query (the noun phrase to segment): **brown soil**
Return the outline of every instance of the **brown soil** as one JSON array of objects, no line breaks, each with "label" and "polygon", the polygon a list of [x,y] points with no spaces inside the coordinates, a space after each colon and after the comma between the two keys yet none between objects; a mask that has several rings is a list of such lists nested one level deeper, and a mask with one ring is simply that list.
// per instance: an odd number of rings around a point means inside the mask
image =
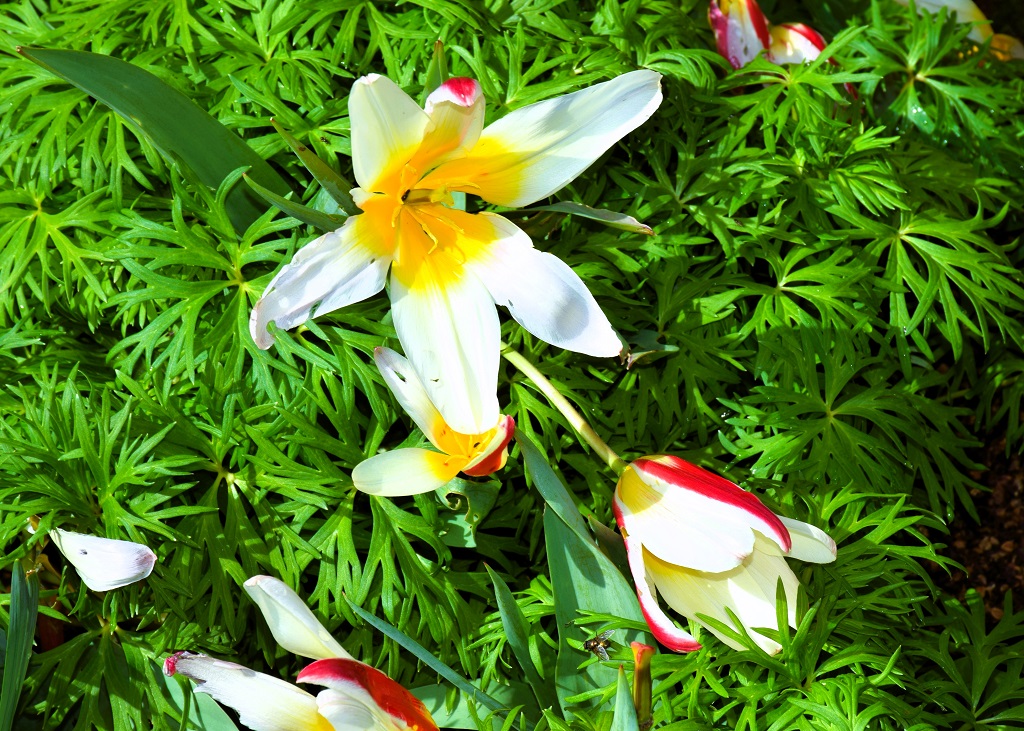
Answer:
[{"label": "brown soil", "polygon": [[972,497],[981,522],[977,524],[970,516],[964,515],[953,522],[945,542],[949,544],[941,553],[963,565],[967,573],[955,568],[950,575],[937,566],[933,566],[932,577],[941,588],[962,600],[969,589],[975,589],[982,598],[989,614],[995,621],[1002,617],[1004,596],[1011,590],[1019,602],[1024,596],[1024,473],[1019,455],[1005,456],[1005,441],[998,440],[987,449],[984,460],[989,470],[976,476],[977,481],[990,488],[990,492],[972,491]]}]

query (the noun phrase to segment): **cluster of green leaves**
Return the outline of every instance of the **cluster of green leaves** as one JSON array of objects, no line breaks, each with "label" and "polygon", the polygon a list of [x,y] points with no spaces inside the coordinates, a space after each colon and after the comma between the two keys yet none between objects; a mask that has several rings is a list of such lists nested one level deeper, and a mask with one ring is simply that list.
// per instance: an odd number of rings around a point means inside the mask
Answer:
[{"label": "cluster of green leaves", "polygon": [[[656,116],[557,197],[635,216],[657,231],[648,239],[583,220],[524,218],[539,246],[562,257],[583,277],[637,357],[631,368],[557,351],[507,322],[503,337],[537,364],[624,457],[670,451],[733,477],[779,511],[826,528],[841,546],[836,564],[801,569],[800,627],[777,629],[782,655],[732,651],[695,626],[703,651],[654,657],[654,723],[674,728],[1006,728],[1020,722],[1022,617],[1008,608],[998,626],[986,628],[983,611],[939,599],[925,566],[942,565],[942,526],[970,512],[977,445],[1005,432],[1008,450],[1024,446],[1024,337],[1019,170],[1024,161],[1024,86],[1020,65],[986,61],[951,19],[920,17],[888,0],[832,6],[763,2],[769,18],[806,21],[835,40],[816,63],[781,68],[760,60],[735,73],[714,53],[703,0],[436,0],[391,4],[345,0],[321,7],[298,0],[52,2],[17,0],[0,9],[0,471],[0,566],[35,561],[41,627],[20,701],[5,686],[0,717],[16,702],[24,728],[231,728],[229,718],[158,673],[158,663],[172,648],[204,651],[292,679],[300,663],[278,648],[239,586],[252,574],[272,573],[297,589],[350,652],[420,691],[443,726],[629,730],[616,663],[630,661],[623,642],[643,628],[614,551],[599,552],[579,514],[609,523],[613,478],[527,378],[505,365],[498,394],[524,436],[504,471],[486,481],[456,481],[440,492],[403,500],[368,498],[352,490],[350,469],[383,446],[418,443],[371,362],[373,347],[396,342],[384,295],[307,323],[264,353],[248,337],[248,311],[273,274],[316,231],[271,209],[239,213],[240,168],[216,184],[119,114],[16,53],[17,45],[84,50],[119,57],[177,89],[267,160],[299,200],[326,215],[342,215],[269,123],[272,117],[341,176],[351,180],[347,89],[360,74],[383,72],[416,96],[425,88],[434,39],[445,39],[452,71],[481,80],[490,117],[643,66],[664,74],[665,102]],[[149,582],[103,595],[87,593],[44,536],[51,526],[141,541],[160,555]],[[436,684],[441,666],[453,668],[513,713]],[[614,627],[614,661],[604,665],[582,650],[583,639]],[[24,613],[20,588],[5,603]]]}]

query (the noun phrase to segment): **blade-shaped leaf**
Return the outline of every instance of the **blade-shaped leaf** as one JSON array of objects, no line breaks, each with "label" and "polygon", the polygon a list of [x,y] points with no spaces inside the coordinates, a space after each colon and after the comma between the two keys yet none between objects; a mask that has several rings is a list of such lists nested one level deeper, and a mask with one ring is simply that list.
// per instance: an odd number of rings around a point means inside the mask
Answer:
[{"label": "blade-shaped leaf", "polygon": [[2,689],[0,689],[0,731],[9,731],[13,722],[25,676],[31,656],[38,606],[39,583],[36,574],[28,577],[20,561],[15,561],[12,567],[11,589],[9,610],[10,620],[7,632],[6,655],[4,659]]},{"label": "blade-shaped leaf", "polygon": [[525,679],[532,689],[541,708],[551,707],[557,702],[551,691],[551,683],[540,676],[532,660],[529,647],[529,627],[523,613],[506,584],[497,573],[487,566],[487,570],[494,586],[496,599],[504,631],[513,654],[524,671]]},{"label": "blade-shaped leaf", "polygon": [[[220,123],[186,96],[146,70],[113,57],[82,51],[17,47],[21,55],[69,82],[111,108],[138,133],[143,135],[171,162],[187,165],[199,180],[215,189],[231,171],[247,166],[251,177],[265,187],[282,195],[289,192],[287,184],[268,164],[239,137]],[[227,197],[227,208],[236,230],[243,231],[265,211],[265,207],[255,194],[243,186],[236,186]]]},{"label": "blade-shaped leaf", "polygon": [[639,731],[637,716],[633,701],[632,694],[622,664],[618,669],[617,688],[615,700],[613,720],[610,731]]},{"label": "blade-shaped leaf", "polygon": [[243,176],[246,183],[263,198],[268,202],[276,207],[287,215],[312,226],[323,232],[335,231],[344,224],[344,217],[327,214],[296,202],[287,199],[276,194],[254,181],[247,174]]},{"label": "blade-shaped leaf", "polygon": [[553,212],[574,215],[599,222],[612,228],[648,235],[653,235],[653,231],[650,227],[631,216],[604,209],[597,209],[579,203],[568,201],[562,201],[557,203],[521,210],[517,213],[543,212]]},{"label": "blade-shaped leaf", "polygon": [[[555,674],[557,695],[564,714],[570,716],[568,699],[581,693],[596,691],[616,681],[615,670],[595,662],[580,670],[576,669],[587,657],[583,650],[572,647],[568,642],[569,628],[581,610],[604,613],[641,623],[644,621],[633,589],[614,565],[590,540],[584,540],[551,510],[546,510],[544,517],[545,540],[554,595],[557,626],[561,628]],[[645,633],[630,630],[616,631],[614,642],[625,644],[634,641],[647,642]]]},{"label": "blade-shaped leaf", "polygon": [[522,452],[527,473],[548,506],[583,540],[592,543],[584,521],[571,495],[553,471],[541,452],[527,435],[519,429],[515,429],[515,439]]},{"label": "blade-shaped leaf", "polygon": [[271,119],[271,124],[317,181],[348,215],[356,215],[360,212],[349,192],[353,188],[352,184],[337,173],[318,157],[312,151],[283,128],[275,119]]}]

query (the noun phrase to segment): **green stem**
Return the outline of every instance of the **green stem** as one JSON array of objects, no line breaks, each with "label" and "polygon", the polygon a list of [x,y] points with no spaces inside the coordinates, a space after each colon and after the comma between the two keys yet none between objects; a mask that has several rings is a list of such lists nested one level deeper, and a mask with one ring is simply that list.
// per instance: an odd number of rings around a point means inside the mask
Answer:
[{"label": "green stem", "polygon": [[534,365],[521,354],[502,341],[501,346],[502,356],[533,382],[552,404],[566,419],[583,441],[587,443],[616,474],[620,475],[628,465],[620,458],[596,432],[573,405],[562,394],[547,377],[542,374]]}]

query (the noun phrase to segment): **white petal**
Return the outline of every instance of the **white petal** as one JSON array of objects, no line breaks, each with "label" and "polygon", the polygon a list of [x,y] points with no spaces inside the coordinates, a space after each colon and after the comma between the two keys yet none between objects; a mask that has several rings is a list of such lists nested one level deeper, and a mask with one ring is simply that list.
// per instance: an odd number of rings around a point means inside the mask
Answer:
[{"label": "white petal", "polygon": [[448,483],[467,463],[466,458],[454,458],[441,453],[419,448],[404,448],[379,454],[358,464],[352,473],[354,487],[365,493],[383,496],[407,496],[433,491]]},{"label": "white petal", "polygon": [[[983,42],[993,34],[991,24],[987,22],[987,18],[973,0],[916,0],[915,4],[919,14],[923,9],[934,15],[938,15],[943,7],[948,8],[948,12],[954,15],[957,21],[961,23],[982,23],[973,27],[967,37],[978,43]],[[909,5],[908,0],[897,0],[897,2],[905,6]]]},{"label": "white petal", "polygon": [[779,516],[779,518],[789,531],[792,542],[792,549],[785,555],[800,560],[815,563],[830,563],[835,560],[837,551],[836,545],[833,539],[823,531],[816,527],[807,523]]},{"label": "white petal", "polygon": [[669,563],[696,570],[714,572],[725,571],[741,564],[753,550],[755,529],[766,535],[774,535],[766,519],[770,519],[781,532],[786,532],[775,516],[751,495],[727,480],[686,462],[686,469],[655,461],[660,458],[636,460],[621,476],[616,491],[625,511],[631,515],[632,531],[654,555]]},{"label": "white petal", "polygon": [[451,428],[463,434],[481,434],[494,427],[500,414],[496,394],[499,355],[500,327],[494,302],[477,276],[465,271],[456,279],[433,269],[436,256],[427,256],[414,283],[408,287],[396,274],[390,278],[393,316],[399,339],[431,401]]},{"label": "white petal", "polygon": [[513,318],[536,337],[555,346],[597,357],[611,357],[619,354],[622,346],[607,318],[582,280],[569,266],[552,254],[536,250],[527,234],[497,214],[479,213],[492,220],[503,236],[487,249],[484,256],[468,265],[484,283],[496,303],[507,307]]},{"label": "white petal", "polygon": [[770,31],[771,43],[766,56],[770,61],[776,64],[793,63],[803,63],[815,60],[826,45],[824,40],[816,31],[803,24],[793,23],[773,26]]},{"label": "white petal", "polygon": [[374,350],[374,360],[386,383],[401,405],[428,439],[439,449],[443,449],[437,438],[438,426],[443,426],[443,419],[431,401],[424,387],[407,359],[391,349],[379,347]]},{"label": "white petal", "polygon": [[699,650],[701,646],[692,635],[676,626],[659,605],[654,583],[648,575],[644,560],[644,552],[641,542],[629,533],[628,518],[621,513],[621,505],[616,497],[615,504],[617,520],[623,532],[623,538],[630,570],[633,577],[638,598],[642,613],[652,633],[659,642],[675,652],[689,652]]},{"label": "white petal", "polygon": [[145,545],[129,541],[110,539],[58,529],[51,529],[49,535],[67,560],[74,566],[83,582],[93,591],[107,591],[139,581],[149,576],[156,562],[156,554]]},{"label": "white petal", "polygon": [[[706,615],[738,629],[725,610],[726,606],[732,610],[758,646],[770,654],[778,653],[782,646],[752,629],[756,627],[777,628],[776,607],[776,590],[778,579],[782,579],[789,612],[788,623],[795,627],[796,600],[799,583],[782,556],[772,554],[770,549],[765,551],[755,550],[742,565],[725,572],[715,573],[685,570],[664,562],[650,554],[645,554],[645,562],[654,581],[666,602],[674,609],[690,619],[701,622],[699,615]],[[710,631],[733,649],[743,649],[742,645],[708,627]],[[758,535],[758,546],[775,547],[768,539]]]},{"label": "white petal", "polygon": [[306,604],[287,584],[273,577],[260,575],[250,578],[244,585],[244,589],[259,607],[277,643],[287,651],[305,657],[320,659],[335,657],[348,658],[352,657],[330,634],[320,623]]},{"label": "white petal", "polygon": [[616,142],[648,119],[661,103],[660,75],[650,70],[638,70],[570,94],[539,102],[514,111],[484,129],[478,142],[466,156],[441,165],[420,184],[425,188],[448,188],[478,195],[488,202],[511,207],[523,206],[553,194],[573,180]]},{"label": "white petal", "polygon": [[250,315],[250,332],[259,348],[268,349],[275,340],[266,325],[273,321],[280,329],[290,329],[317,315],[324,314],[370,297],[383,289],[391,259],[380,244],[378,230],[373,224],[373,219],[364,214],[349,218],[340,229],[326,234],[302,247],[271,281]]},{"label": "white petal", "polygon": [[332,731],[330,723],[318,713],[316,699],[308,693],[280,679],[259,673],[239,665],[198,654],[180,652],[165,659],[164,672],[168,675],[180,674],[197,682],[195,692],[207,693],[217,701],[235,710],[241,723],[256,731]]},{"label": "white petal", "polygon": [[329,721],[335,731],[371,731],[375,729],[382,731],[396,731],[387,716],[368,703],[374,703],[365,692],[366,700],[353,694],[331,689],[320,691],[316,697],[319,713]]},{"label": "white petal", "polygon": [[376,74],[371,74],[357,80],[353,85],[349,99],[353,169],[358,185],[367,191],[395,193],[391,190],[381,190],[382,185],[387,185],[392,177],[398,175],[420,145],[430,120],[425,111],[390,79]]}]

